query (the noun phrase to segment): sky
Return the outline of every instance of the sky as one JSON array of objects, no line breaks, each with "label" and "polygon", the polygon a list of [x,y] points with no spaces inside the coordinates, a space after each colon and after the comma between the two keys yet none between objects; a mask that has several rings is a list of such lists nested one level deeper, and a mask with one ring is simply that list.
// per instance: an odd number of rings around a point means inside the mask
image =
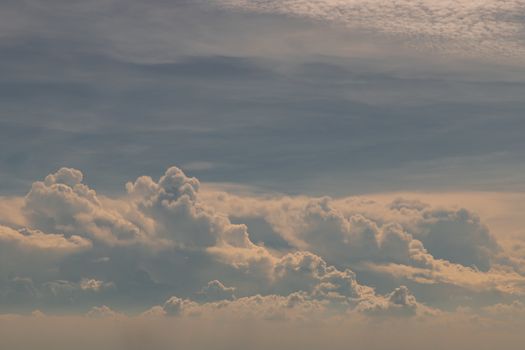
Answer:
[{"label": "sky", "polygon": [[2,0],[0,10],[0,346],[11,348],[22,347],[108,349],[161,348],[290,349],[347,348],[364,349],[519,349],[525,338],[518,330],[525,325],[525,75],[525,2],[521,0],[149,0],[114,0],[66,1]]}]

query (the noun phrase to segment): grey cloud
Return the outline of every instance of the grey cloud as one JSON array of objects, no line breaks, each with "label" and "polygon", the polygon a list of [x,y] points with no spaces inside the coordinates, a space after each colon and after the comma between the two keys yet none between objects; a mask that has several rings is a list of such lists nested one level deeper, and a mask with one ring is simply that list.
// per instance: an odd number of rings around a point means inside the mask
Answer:
[{"label": "grey cloud", "polygon": [[[478,217],[465,210],[436,209],[423,203],[398,200],[384,206],[370,200],[350,198],[343,199],[299,197],[243,197],[203,190],[200,181],[171,166],[157,181],[146,175],[126,184],[127,194],[118,198],[105,197],[83,183],[84,175],[76,169],[63,168],[34,183],[20,208],[27,230],[2,227],[0,241],[3,251],[3,290],[23,290],[18,301],[28,300],[45,311],[61,304],[78,308],[100,304],[124,307],[149,307],[153,304],[159,305],[148,313],[166,313],[202,312],[200,305],[250,298],[255,295],[282,297],[300,293],[310,302],[335,310],[362,308],[379,315],[383,310],[418,315],[427,308],[422,306],[413,312],[414,298],[404,287],[385,297],[385,292],[404,284],[421,294],[423,284],[431,291],[453,286],[463,290],[463,295],[472,295],[474,290],[498,292],[504,295],[520,295],[525,285],[525,279],[513,265],[505,264],[505,253]],[[265,246],[265,230],[259,232],[260,245],[253,242],[249,225],[240,223],[244,217],[263,219],[267,224],[271,241],[277,234],[288,244],[277,250]],[[457,303],[437,292],[432,298],[423,292],[423,300],[438,303]],[[461,245],[467,254],[459,255],[446,245]],[[163,308],[172,311],[161,311],[159,301],[174,296]],[[229,215],[234,215],[238,223],[232,223]]]},{"label": "grey cloud", "polygon": [[[448,290],[451,295],[458,295],[448,300],[454,305],[454,298],[486,299],[485,293],[507,293],[519,295],[523,284],[523,276],[517,260],[507,261],[501,257],[505,255],[495,238],[474,214],[464,209],[446,208],[435,208],[424,203],[398,199],[385,204],[363,198],[353,197],[337,199],[300,197],[235,195],[210,192],[207,196],[208,202],[219,210],[240,217],[265,219],[271,229],[267,231],[271,240],[276,233],[297,249],[309,250],[325,259],[329,263],[343,269],[349,267],[357,271],[361,279],[383,291],[394,288],[400,283],[406,283],[427,301],[432,300],[440,305],[444,305],[431,290]],[[448,245],[464,247],[464,251],[443,248]],[[427,238],[430,231],[433,239]]]},{"label": "grey cloud", "polygon": [[221,282],[217,280],[211,281],[198,292],[198,296],[208,301],[226,300],[230,300],[235,299],[235,287],[228,287],[224,286]]},{"label": "grey cloud", "polygon": [[[66,164],[89,172],[89,184],[105,192],[119,192],[121,182],[145,173],[158,175],[167,163],[188,164],[213,161],[225,166],[195,172],[203,180],[242,182],[288,193],[350,193],[407,188],[513,188],[520,185],[523,118],[523,80],[520,69],[510,65],[460,61],[456,56],[441,60],[434,55],[402,49],[398,42],[389,37],[388,44],[374,36],[305,19],[276,15],[212,9],[204,4],[132,1],[94,2],[80,6],[54,1],[43,7],[36,1],[2,3],[3,23],[16,26],[2,37],[2,60],[0,145],[7,151],[1,155],[0,187],[3,193],[20,194],[32,180]],[[139,17],[144,25],[135,26]]]},{"label": "grey cloud", "polygon": [[428,251],[436,257],[459,263],[468,266],[474,266],[484,271],[489,270],[496,255],[501,249],[496,241],[495,237],[492,236],[487,227],[481,224],[479,217],[465,209],[460,209],[455,211],[445,210],[431,210],[424,212],[420,231],[413,234],[423,242]]},{"label": "grey cloud", "polygon": [[96,306],[89,310],[86,314],[87,317],[94,318],[114,318],[119,316],[119,314],[108,307],[104,305],[102,306]]},{"label": "grey cloud", "polygon": [[330,314],[341,315],[355,313],[373,317],[384,316],[389,316],[393,317],[400,316],[404,317],[436,315],[438,311],[427,307],[417,302],[406,286],[402,286],[385,296],[376,295],[372,292],[361,296],[357,303],[349,304],[340,299],[321,298],[317,295],[304,292],[295,292],[288,295],[258,295],[226,301],[198,303],[189,299],[182,299],[174,296],[167,300],[163,306],[156,306],[145,312],[143,316],[151,317],[168,316],[210,318],[229,320],[235,319],[248,320],[260,319],[258,320],[316,322],[328,318]]},{"label": "grey cloud", "polygon": [[296,291],[306,291],[310,293],[315,297],[328,300],[332,299],[344,302],[351,302],[374,294],[373,290],[369,287],[363,286],[358,283],[356,279],[355,273],[348,269],[341,271],[333,266],[329,266],[322,258],[314,254],[307,252],[298,252],[287,254],[278,261],[275,268],[277,290],[290,293]]},{"label": "grey cloud", "polygon": [[[142,290],[153,298],[178,290],[188,296],[199,294],[206,299],[232,299],[234,289],[242,296],[257,292],[291,293],[304,290],[322,300],[339,299],[348,301],[373,293],[372,289],[358,284],[352,271],[346,270],[341,271],[329,265],[320,257],[308,252],[294,252],[280,257],[251,242],[247,226],[231,223],[227,216],[207,205],[200,196],[198,180],[187,176],[178,168],[172,166],[157,181],[145,176],[127,184],[128,196],[118,200],[100,199],[97,193],[82,182],[83,176],[79,170],[64,168],[47,176],[44,182],[36,181],[27,195],[22,209],[29,226],[61,234],[50,234],[32,230],[28,236],[6,227],[3,237],[38,243],[35,256],[49,248],[53,253],[50,267],[54,272],[52,280],[40,280],[38,284],[58,301],[62,296],[65,300],[77,300],[78,292],[87,293],[93,297],[82,300],[89,302],[101,291],[111,292],[108,296],[101,292],[98,297],[103,299]],[[18,276],[36,276],[45,278],[40,265],[28,265],[27,270],[16,268],[11,258],[6,260]],[[226,287],[215,279],[232,280],[234,287]],[[133,274],[141,270],[145,277],[138,278]],[[211,281],[201,290],[203,284]],[[124,235],[128,231],[134,235]]]},{"label": "grey cloud", "polygon": [[361,312],[376,316],[411,316],[416,315],[417,312],[422,312],[421,309],[425,307],[418,304],[414,296],[410,292],[406,286],[402,286],[397,288],[383,299],[374,300],[370,302],[366,301],[360,304],[358,308]]},{"label": "grey cloud", "polygon": [[273,199],[257,199],[257,197],[238,197],[226,195],[209,199],[221,210],[240,217],[264,219],[270,227],[266,235],[278,234],[291,245],[299,248],[310,249],[329,259],[330,263],[343,264],[358,261],[394,262],[408,264],[413,254],[418,250],[432,254],[435,258],[443,259],[466,266],[473,266],[487,272],[497,259],[501,248],[492,234],[476,214],[465,209],[445,208],[434,208],[419,201],[407,201],[400,198],[385,206],[372,201],[349,199],[338,200],[327,197],[322,198],[282,197],[277,196]]},{"label": "grey cloud", "polygon": [[69,256],[88,251],[92,248],[92,242],[77,235],[73,235],[67,237],[61,234],[47,233],[36,230],[27,229],[17,230],[4,226],[0,226],[0,280],[4,281],[11,276],[25,278],[51,278],[56,275],[56,264],[58,264]]},{"label": "grey cloud", "polygon": [[[381,33],[404,37],[409,41],[414,37],[412,44],[428,46],[440,50],[473,50],[492,53],[496,50],[504,50],[508,54],[518,55],[523,52],[522,35],[523,25],[519,11],[524,7],[522,2],[513,0],[489,2],[483,1],[467,1],[447,2],[428,0],[415,3],[410,1],[330,1],[319,1],[314,3],[303,0],[269,1],[264,2],[245,0],[218,0],[217,3],[230,7],[251,11],[271,13],[279,13],[333,22],[339,22],[351,27],[359,27],[371,29]],[[501,41],[505,41],[505,45],[501,45]]]},{"label": "grey cloud", "polygon": [[221,319],[260,320],[278,321],[293,320],[306,320],[308,316],[313,317],[319,317],[320,313],[325,309],[322,303],[312,300],[308,296],[303,293],[295,293],[287,296],[275,295],[268,295],[264,296],[258,295],[240,298],[232,301],[224,301],[220,302],[199,304],[190,300],[185,300],[175,297],[170,298],[163,306],[161,315],[173,316],[214,318]]}]

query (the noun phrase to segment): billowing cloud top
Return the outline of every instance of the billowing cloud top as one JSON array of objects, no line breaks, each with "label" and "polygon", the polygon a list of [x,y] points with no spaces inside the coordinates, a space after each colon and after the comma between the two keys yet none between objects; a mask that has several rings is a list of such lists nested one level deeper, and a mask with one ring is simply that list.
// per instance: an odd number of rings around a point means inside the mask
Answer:
[{"label": "billowing cloud top", "polygon": [[[375,201],[351,197],[341,199],[304,197],[236,195],[210,189],[202,190],[200,182],[176,167],[171,167],[157,180],[144,176],[126,184],[127,194],[118,198],[103,197],[83,183],[83,175],[79,170],[63,168],[34,183],[16,210],[23,219],[17,226],[0,226],[0,244],[2,262],[0,270],[0,305],[4,311],[38,308],[48,311],[68,309],[72,312],[102,305],[123,311],[142,310],[143,316],[213,317],[230,318],[310,320],[335,315],[360,315],[368,317],[423,317],[459,307],[490,306],[496,294],[499,302],[521,299],[525,289],[522,260],[506,251],[475,214],[465,209],[434,208],[419,201],[396,199],[385,205]],[[107,309],[93,309],[89,314],[109,314]]]}]

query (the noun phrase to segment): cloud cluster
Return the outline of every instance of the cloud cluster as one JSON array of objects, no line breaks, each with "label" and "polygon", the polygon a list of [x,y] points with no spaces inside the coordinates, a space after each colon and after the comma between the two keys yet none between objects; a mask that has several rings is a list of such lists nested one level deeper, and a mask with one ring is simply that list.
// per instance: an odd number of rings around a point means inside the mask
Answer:
[{"label": "cloud cluster", "polygon": [[242,196],[211,190],[205,194],[208,203],[238,220],[248,222],[265,221],[266,226],[254,225],[254,229],[261,229],[255,235],[261,243],[279,249],[273,245],[276,235],[287,243],[285,247],[308,250],[325,258],[328,263],[340,268],[351,267],[364,267],[400,278],[406,278],[419,283],[453,285],[471,290],[492,290],[519,295],[523,293],[523,281],[521,264],[510,258],[477,215],[463,208],[432,207],[422,202],[398,198],[386,204],[365,198],[353,197],[341,199],[279,196],[273,197]]},{"label": "cloud cluster", "polygon": [[[0,226],[0,305],[5,309],[28,305],[53,310],[53,304],[81,308],[133,304],[150,316],[212,317],[305,320],[320,316],[358,314],[369,316],[416,316],[436,314],[435,307],[417,302],[416,297],[436,305],[458,305],[447,293],[436,292],[451,287],[459,288],[463,297],[486,293],[499,293],[503,298],[521,296],[525,290],[525,276],[505,256],[505,252],[476,215],[464,209],[433,208],[420,202],[397,199],[386,205],[362,198],[259,197],[247,195],[241,196],[208,189],[202,190],[200,182],[176,167],[170,167],[157,181],[146,175],[126,184],[127,193],[117,199],[101,196],[83,182],[83,174],[76,169],[63,168],[34,183],[19,207],[22,227]],[[107,309],[93,309],[91,315],[110,314]]]}]

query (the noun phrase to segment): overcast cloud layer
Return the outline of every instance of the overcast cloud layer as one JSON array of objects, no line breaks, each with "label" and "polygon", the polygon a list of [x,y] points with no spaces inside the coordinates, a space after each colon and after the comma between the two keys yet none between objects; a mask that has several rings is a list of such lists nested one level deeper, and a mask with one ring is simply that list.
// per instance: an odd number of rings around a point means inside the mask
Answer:
[{"label": "overcast cloud layer", "polygon": [[315,1],[139,1],[102,0],[77,3],[55,0],[43,4],[39,1],[2,1],[0,15],[1,123],[0,188],[3,194],[22,195],[33,180],[63,166],[73,166],[89,173],[88,182],[109,193],[120,190],[123,182],[146,173],[160,176],[166,165],[176,163],[208,182],[232,182],[290,194],[334,195],[392,191],[466,190],[523,191],[524,142],[522,138],[524,101],[523,36],[522,3],[518,1]]}]

